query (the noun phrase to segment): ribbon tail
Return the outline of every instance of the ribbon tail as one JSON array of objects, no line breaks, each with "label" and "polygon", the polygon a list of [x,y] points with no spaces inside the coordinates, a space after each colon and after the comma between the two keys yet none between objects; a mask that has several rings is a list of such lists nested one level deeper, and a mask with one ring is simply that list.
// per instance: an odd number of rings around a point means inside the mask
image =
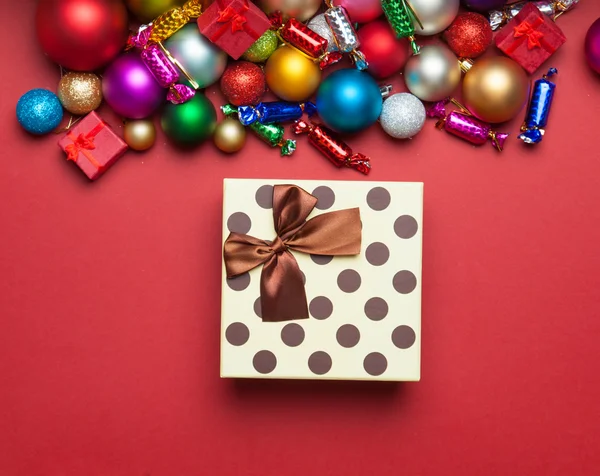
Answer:
[{"label": "ribbon tail", "polygon": [[262,319],[266,322],[278,322],[301,319],[305,319],[309,317],[307,301],[302,274],[296,260],[288,250],[282,253],[272,255],[263,267],[261,277],[261,301]]}]

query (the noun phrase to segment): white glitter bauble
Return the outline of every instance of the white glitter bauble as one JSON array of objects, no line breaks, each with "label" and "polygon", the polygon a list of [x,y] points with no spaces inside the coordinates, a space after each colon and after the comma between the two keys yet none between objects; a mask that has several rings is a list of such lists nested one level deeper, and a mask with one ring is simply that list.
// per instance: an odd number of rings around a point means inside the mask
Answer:
[{"label": "white glitter bauble", "polygon": [[387,134],[394,138],[401,139],[411,138],[421,131],[424,125],[426,117],[426,111],[422,102],[415,96],[409,93],[399,93],[391,96],[384,101],[380,121],[382,127]]},{"label": "white glitter bauble", "polygon": [[312,18],[307,25],[311,30],[315,32],[328,41],[328,52],[339,51],[332,32],[325,18],[324,14],[319,14]]}]

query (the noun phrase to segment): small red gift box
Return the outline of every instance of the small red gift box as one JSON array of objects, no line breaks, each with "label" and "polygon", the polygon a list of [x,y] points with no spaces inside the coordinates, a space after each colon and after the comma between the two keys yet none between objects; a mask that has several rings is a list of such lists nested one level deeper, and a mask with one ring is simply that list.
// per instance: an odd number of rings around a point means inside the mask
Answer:
[{"label": "small red gift box", "polygon": [[72,161],[92,180],[96,179],[118,159],[127,149],[127,145],[95,112],[91,112],[66,134],[57,144],[67,153],[67,160]]},{"label": "small red gift box", "polygon": [[234,59],[238,59],[271,25],[266,15],[249,0],[215,0],[197,20],[200,32]]},{"label": "small red gift box", "polygon": [[533,3],[529,3],[498,33],[495,39],[497,47],[520,64],[528,73],[532,74],[566,41],[566,37],[558,26],[547,16],[543,14]]}]

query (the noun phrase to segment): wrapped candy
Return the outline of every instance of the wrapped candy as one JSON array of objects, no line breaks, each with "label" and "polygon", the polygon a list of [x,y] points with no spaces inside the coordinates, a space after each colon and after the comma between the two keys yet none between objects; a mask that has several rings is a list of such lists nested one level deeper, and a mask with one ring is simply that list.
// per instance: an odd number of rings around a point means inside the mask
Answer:
[{"label": "wrapped candy", "polygon": [[436,125],[438,129],[444,128],[447,132],[454,135],[475,145],[484,145],[489,139],[499,152],[503,150],[503,146],[509,134],[496,132],[487,124],[472,116],[468,110],[454,99],[450,99],[460,110],[447,114],[445,106],[449,100],[437,102],[427,111],[427,117],[439,119]]},{"label": "wrapped candy", "polygon": [[195,91],[187,85],[177,84],[180,79],[180,75],[178,70],[171,60],[168,54],[157,44],[151,44],[142,50],[141,56],[142,60],[148,68],[158,83],[163,87],[169,89],[167,99],[174,104],[181,104],[194,97]]},{"label": "wrapped candy", "polygon": [[319,64],[320,70],[326,67],[336,63],[342,58],[342,54],[337,51],[328,52],[329,41],[318,34],[304,24],[293,18],[284,23],[281,12],[274,12],[269,18],[279,37],[287,44],[295,48]]},{"label": "wrapped candy", "polygon": [[238,107],[238,114],[240,122],[245,126],[251,125],[257,121],[262,124],[268,124],[294,121],[300,119],[305,112],[310,117],[316,113],[316,108],[315,104],[311,102],[301,103],[279,102],[262,102],[255,106],[250,105]]},{"label": "wrapped candy", "polygon": [[579,0],[543,0],[530,2],[526,1],[522,1],[505,6],[503,10],[494,10],[489,13],[489,20],[493,31],[496,30],[503,26],[513,18],[529,3],[531,3],[537,7],[542,13],[555,20],[564,13],[569,11],[579,3]]},{"label": "wrapped candy", "polygon": [[303,120],[297,120],[292,127],[294,134],[308,134],[309,142],[335,165],[340,168],[344,166],[350,168],[354,169],[366,175],[371,171],[370,159],[361,153],[353,153],[352,149],[342,141],[336,138],[331,131],[323,126],[309,123]]},{"label": "wrapped candy", "polygon": [[556,85],[548,79],[559,72],[554,68],[551,68],[546,75],[536,81],[534,86],[533,91],[525,121],[521,128],[522,133],[517,137],[521,140],[529,144],[536,144],[542,141],[548,121],[550,111],[555,91]]},{"label": "wrapped candy", "polygon": [[423,28],[423,26],[416,14],[410,5],[406,0],[381,0],[382,8],[387,19],[393,30],[398,38],[407,38],[410,42],[413,54],[418,54],[420,49],[415,40],[415,31],[414,20]]},{"label": "wrapped candy", "polygon": [[[272,147],[280,147],[281,157],[293,155],[296,149],[296,141],[284,138],[285,131],[283,126],[279,124],[262,124],[259,122],[253,122],[249,127],[262,141],[268,144]],[[227,117],[238,113],[238,108],[232,105],[228,104],[221,107],[222,111]]]},{"label": "wrapped candy", "polygon": [[345,9],[340,6],[334,6],[331,0],[326,0],[325,2],[328,8],[324,14],[326,20],[332,32],[335,41],[341,53],[348,53],[353,61],[357,69],[364,70],[368,69],[368,64],[363,53],[358,50],[360,43],[356,31],[352,25]]}]

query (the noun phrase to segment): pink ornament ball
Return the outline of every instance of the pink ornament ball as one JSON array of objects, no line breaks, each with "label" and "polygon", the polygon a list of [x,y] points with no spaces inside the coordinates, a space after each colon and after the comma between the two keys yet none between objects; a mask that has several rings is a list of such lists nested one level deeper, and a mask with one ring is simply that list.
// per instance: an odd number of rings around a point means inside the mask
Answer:
[{"label": "pink ornament ball", "polygon": [[587,33],[585,41],[585,56],[590,67],[596,72],[600,74],[600,17],[592,24]]},{"label": "pink ornament ball", "polygon": [[132,51],[121,55],[109,65],[104,74],[102,81],[104,98],[107,103],[117,114],[130,119],[144,119],[153,114],[161,105],[165,99],[167,91],[159,85],[143,62],[138,52]]},{"label": "pink ornament ball", "polygon": [[376,19],[383,14],[380,0],[341,0],[335,4],[345,8],[352,22],[363,23],[367,23]]}]

